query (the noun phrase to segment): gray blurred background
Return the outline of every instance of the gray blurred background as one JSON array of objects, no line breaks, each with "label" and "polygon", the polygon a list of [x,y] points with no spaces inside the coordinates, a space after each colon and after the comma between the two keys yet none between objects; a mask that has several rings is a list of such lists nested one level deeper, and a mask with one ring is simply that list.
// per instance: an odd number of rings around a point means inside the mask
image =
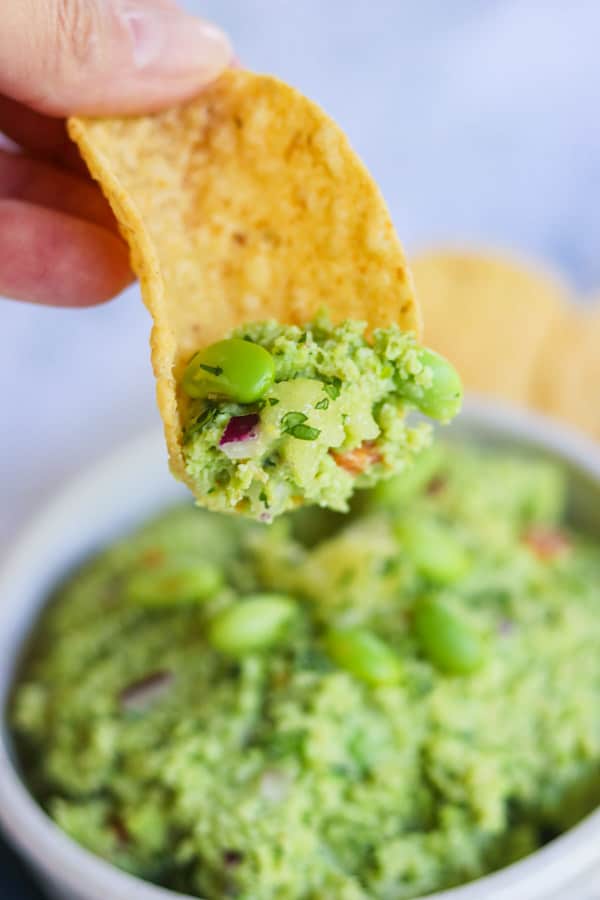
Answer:
[{"label": "gray blurred background", "polygon": [[[564,270],[581,291],[600,289],[600,103],[600,0],[252,0],[189,0],[185,5],[229,29],[244,65],[280,75],[323,104],[345,130],[382,187],[400,235],[409,251],[445,239],[505,245],[532,254]],[[66,477],[144,427],[158,423],[148,352],[149,319],[134,288],[114,302],[96,309],[69,312],[0,301],[0,395],[2,399],[0,455],[0,543],[10,537],[24,518]]]}]

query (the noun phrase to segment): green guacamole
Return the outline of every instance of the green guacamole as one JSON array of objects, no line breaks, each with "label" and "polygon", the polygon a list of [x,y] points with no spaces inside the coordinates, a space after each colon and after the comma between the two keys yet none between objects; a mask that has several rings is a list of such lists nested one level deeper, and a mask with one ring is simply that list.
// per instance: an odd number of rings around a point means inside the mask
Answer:
[{"label": "green guacamole", "polygon": [[185,413],[183,451],[187,476],[201,505],[216,511],[240,513],[267,522],[283,511],[311,503],[345,512],[354,489],[369,486],[405,469],[429,441],[429,426],[423,422],[408,424],[407,415],[414,409],[440,421],[448,421],[459,409],[462,393],[459,377],[444,359],[417,344],[413,335],[394,326],[374,331],[372,342],[365,339],[366,323],[348,321],[334,327],[324,314],[302,328],[270,322],[250,324],[223,341],[201,351],[191,359],[181,381]]},{"label": "green guacamole", "polygon": [[473,879],[529,853],[588,813],[600,797],[600,546],[564,525],[564,474],[548,462],[439,445],[407,473],[365,493],[349,516],[307,508],[267,526],[186,507],[175,509],[101,553],[61,587],[37,629],[13,696],[12,721],[25,778],[51,817],[78,842],[126,870],[170,888],[213,900],[405,900]]}]

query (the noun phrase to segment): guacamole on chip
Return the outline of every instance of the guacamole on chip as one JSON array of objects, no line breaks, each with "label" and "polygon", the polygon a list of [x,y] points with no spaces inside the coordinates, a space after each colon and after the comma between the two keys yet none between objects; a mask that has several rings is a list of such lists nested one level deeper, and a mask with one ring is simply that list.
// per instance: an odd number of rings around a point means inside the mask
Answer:
[{"label": "guacamole on chip", "polygon": [[354,488],[369,486],[404,469],[429,442],[429,427],[424,423],[408,425],[404,416],[413,409],[447,422],[459,410],[462,394],[460,382],[453,368],[438,355],[417,345],[414,336],[394,326],[375,330],[371,342],[365,339],[366,323],[347,321],[334,327],[324,314],[303,326],[282,326],[274,322],[247,324],[229,337],[194,354],[183,373],[183,390],[189,399],[184,420],[183,449],[187,478],[202,505],[220,511],[235,510],[267,522],[286,509],[309,503],[346,511]]},{"label": "guacamole on chip", "polygon": [[[436,444],[410,470],[363,493],[349,515],[309,507],[281,517],[271,526],[188,507],[176,508],[105,550],[63,584],[41,620],[15,687],[11,716],[21,766],[32,791],[59,826],[84,846],[130,873],[205,900],[391,900],[407,900],[470,880],[520,858],[574,824],[600,800],[600,618],[599,614],[600,546],[564,523],[564,473],[548,461]],[[262,326],[260,347],[280,331]]]}]

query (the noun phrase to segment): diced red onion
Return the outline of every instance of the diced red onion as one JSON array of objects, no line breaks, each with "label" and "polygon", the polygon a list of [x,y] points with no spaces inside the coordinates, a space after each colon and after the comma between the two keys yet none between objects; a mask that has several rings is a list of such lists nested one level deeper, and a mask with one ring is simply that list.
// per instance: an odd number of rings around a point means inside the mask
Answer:
[{"label": "diced red onion", "polygon": [[223,851],[223,863],[228,868],[238,867],[244,860],[244,854],[242,851],[235,849],[227,849]]},{"label": "diced red onion", "polygon": [[283,801],[289,793],[290,785],[290,781],[289,777],[286,773],[272,769],[265,771],[262,775],[260,782],[260,791],[262,796],[268,801],[274,803],[279,803]]},{"label": "diced red onion", "polygon": [[447,480],[444,476],[436,475],[428,482],[426,489],[426,493],[431,496],[436,496],[443,492],[447,484]]},{"label": "diced red onion", "polygon": [[148,708],[169,689],[174,679],[174,674],[166,670],[160,670],[151,673],[139,680],[132,683],[122,690],[119,696],[119,700],[123,710],[139,712]]},{"label": "diced red onion", "polygon": [[256,426],[260,420],[258,414],[245,415],[232,417],[229,421],[220,440],[220,446],[233,442],[238,442],[250,439],[256,436]]},{"label": "diced red onion", "polygon": [[109,827],[120,845],[127,845],[130,841],[130,835],[122,819],[116,816],[109,821]]},{"label": "diced red onion", "polygon": [[252,445],[247,442],[257,439],[257,427],[260,417],[256,414],[250,414],[246,415],[232,417],[227,424],[219,443],[220,449],[231,459],[241,459],[246,458],[251,455],[250,450]]}]

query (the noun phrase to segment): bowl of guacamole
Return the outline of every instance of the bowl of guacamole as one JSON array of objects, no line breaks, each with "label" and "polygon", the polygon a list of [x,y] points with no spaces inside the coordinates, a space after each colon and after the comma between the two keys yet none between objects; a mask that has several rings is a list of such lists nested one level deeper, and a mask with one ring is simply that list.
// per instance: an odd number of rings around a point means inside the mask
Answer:
[{"label": "bowl of guacamole", "polygon": [[0,745],[0,817],[7,832],[58,896],[80,900],[186,898],[258,900],[384,900],[585,897],[600,866],[600,646],[600,453],[595,447],[530,414],[471,405],[410,471],[355,495],[349,514],[310,508],[284,515],[270,525],[194,508],[165,472],[161,437],[146,436],[74,485],[43,513],[8,558],[1,580],[5,602],[0,615],[0,682],[3,730]]}]

